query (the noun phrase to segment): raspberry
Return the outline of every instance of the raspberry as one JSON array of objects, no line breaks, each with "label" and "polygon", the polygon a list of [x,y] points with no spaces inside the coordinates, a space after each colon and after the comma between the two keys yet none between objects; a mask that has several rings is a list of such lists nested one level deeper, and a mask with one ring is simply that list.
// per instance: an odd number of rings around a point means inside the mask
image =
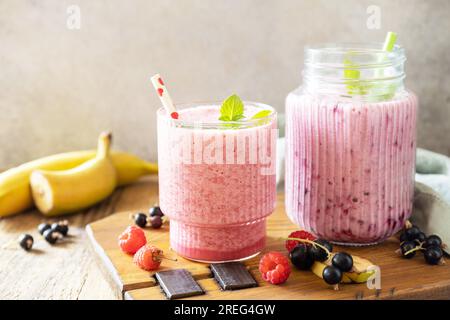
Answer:
[{"label": "raspberry", "polygon": [[134,256],[133,262],[137,265],[143,269],[147,271],[156,270],[160,266],[162,258],[163,251],[152,245],[147,244],[139,249]]},{"label": "raspberry", "polygon": [[[288,237],[289,238],[297,238],[309,240],[313,241],[317,238],[310,233],[306,231],[302,230],[298,230],[291,233]],[[291,252],[297,244],[301,243],[300,242],[295,240],[286,240],[285,246],[289,253],[290,252]]]},{"label": "raspberry", "polygon": [[119,245],[122,251],[129,254],[133,254],[137,252],[140,248],[146,244],[147,242],[145,235],[142,229],[138,227],[134,226],[129,226],[119,237]]},{"label": "raspberry", "polygon": [[291,268],[288,259],[282,254],[278,252],[269,252],[262,257],[259,263],[259,270],[261,273],[263,279],[273,284],[280,284],[285,282],[288,278],[291,272]]}]

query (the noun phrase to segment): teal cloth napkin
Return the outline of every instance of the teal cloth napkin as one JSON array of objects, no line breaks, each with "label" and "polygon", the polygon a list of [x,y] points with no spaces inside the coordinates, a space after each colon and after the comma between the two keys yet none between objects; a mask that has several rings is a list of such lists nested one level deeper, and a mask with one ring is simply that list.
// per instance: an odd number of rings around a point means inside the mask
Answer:
[{"label": "teal cloth napkin", "polygon": [[[416,179],[414,201],[414,210],[410,221],[420,227],[422,231],[428,234],[438,234],[446,244],[450,245],[450,158],[443,155],[422,149],[418,149],[416,159]],[[450,254],[449,247],[445,251]]]},{"label": "teal cloth napkin", "polygon": [[[418,148],[416,158],[416,167],[414,205],[413,214],[411,218],[412,223],[416,224],[426,235],[435,234],[440,236],[444,242],[450,246],[450,158],[444,155]],[[284,125],[284,114],[278,115],[279,138],[277,144],[277,168],[276,172],[278,189],[283,191],[284,185],[284,158],[285,152]],[[449,247],[445,251],[450,254]]]}]

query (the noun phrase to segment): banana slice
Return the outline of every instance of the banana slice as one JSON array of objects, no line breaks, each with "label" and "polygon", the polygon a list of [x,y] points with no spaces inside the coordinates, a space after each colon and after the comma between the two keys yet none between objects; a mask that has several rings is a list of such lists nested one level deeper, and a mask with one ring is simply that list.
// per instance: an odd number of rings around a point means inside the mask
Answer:
[{"label": "banana slice", "polygon": [[[322,276],[324,268],[330,264],[326,264],[326,262],[320,262],[316,261],[311,268],[311,270],[314,274],[323,279],[323,276]],[[348,277],[346,273],[344,273],[342,279],[341,283],[352,283],[352,280]]]},{"label": "banana slice", "polygon": [[[375,271],[372,270],[368,270],[370,266],[374,265],[370,260],[365,259],[358,256],[352,255],[353,261],[353,268],[351,272],[347,272],[343,273],[343,277],[341,283],[363,283],[367,281],[369,277],[373,275]],[[331,253],[331,255],[327,261],[321,262],[316,261],[313,265],[311,269],[312,272],[319,277],[322,278],[323,269],[327,266],[331,266],[332,265],[331,261],[334,254],[335,253]]]}]

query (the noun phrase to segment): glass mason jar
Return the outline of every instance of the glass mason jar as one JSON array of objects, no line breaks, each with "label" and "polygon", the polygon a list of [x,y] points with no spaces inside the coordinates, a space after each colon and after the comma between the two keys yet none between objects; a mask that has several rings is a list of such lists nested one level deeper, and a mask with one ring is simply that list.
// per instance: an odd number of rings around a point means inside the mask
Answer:
[{"label": "glass mason jar", "polygon": [[404,64],[406,60],[404,49],[396,45],[391,52],[382,51],[382,44],[332,44],[306,48],[303,76],[303,85],[289,94],[286,99],[286,174],[285,181],[287,214],[294,223],[320,237],[339,244],[354,245],[365,245],[379,243],[397,232],[411,215],[414,185],[416,136],[417,98],[413,93],[404,88]]},{"label": "glass mason jar", "polygon": [[264,108],[272,111],[270,115],[260,119],[241,120],[236,122],[225,122],[218,120],[221,103],[190,104],[176,106],[180,116],[178,121],[170,118],[164,109],[159,109],[157,113],[159,180],[159,196],[161,209],[170,219],[170,247],[183,257],[194,260],[212,262],[238,260],[246,259],[257,254],[264,248],[266,239],[266,218],[274,209],[276,201],[275,165],[276,157],[276,112],[272,107],[258,103],[244,102],[246,115],[250,110],[257,112]]}]

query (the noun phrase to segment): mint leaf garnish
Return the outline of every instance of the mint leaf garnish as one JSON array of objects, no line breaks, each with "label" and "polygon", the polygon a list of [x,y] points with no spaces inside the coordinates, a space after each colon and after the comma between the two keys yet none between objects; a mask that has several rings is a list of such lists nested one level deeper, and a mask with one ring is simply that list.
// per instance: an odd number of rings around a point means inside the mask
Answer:
[{"label": "mint leaf garnish", "polygon": [[236,95],[234,94],[226,99],[222,104],[221,108],[220,109],[220,115],[219,120],[224,121],[237,121],[243,119],[244,117],[243,112],[244,114],[244,105],[240,98]]},{"label": "mint leaf garnish", "polygon": [[[344,79],[348,79],[350,81],[345,81],[347,89],[348,94],[352,95],[354,94],[365,95],[368,93],[369,85],[365,84],[360,81],[360,70],[357,69],[361,67],[359,65],[355,64],[349,59],[345,58],[343,62],[344,66],[349,69],[344,69]],[[351,56],[353,52],[349,52],[348,55]]]},{"label": "mint leaf garnish", "polygon": [[273,112],[270,110],[262,110],[260,111],[254,115],[253,115],[251,119],[257,119],[264,118],[270,115]]}]

